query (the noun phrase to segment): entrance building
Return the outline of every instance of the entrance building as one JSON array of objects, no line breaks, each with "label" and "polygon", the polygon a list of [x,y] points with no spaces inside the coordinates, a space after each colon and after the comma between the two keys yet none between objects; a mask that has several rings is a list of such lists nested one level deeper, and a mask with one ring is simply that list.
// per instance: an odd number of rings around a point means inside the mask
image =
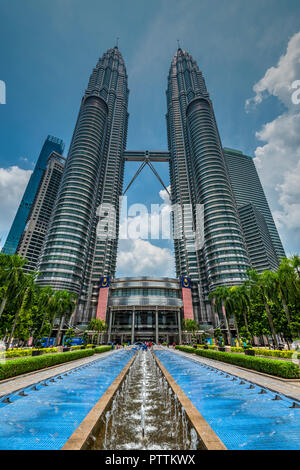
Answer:
[{"label": "entrance building", "polygon": [[177,343],[181,342],[181,324],[183,317],[183,302],[180,282],[176,279],[166,278],[137,277],[135,278],[119,278],[110,282],[106,314],[106,321],[108,325],[108,341],[121,343],[128,342],[133,343],[139,341]]}]

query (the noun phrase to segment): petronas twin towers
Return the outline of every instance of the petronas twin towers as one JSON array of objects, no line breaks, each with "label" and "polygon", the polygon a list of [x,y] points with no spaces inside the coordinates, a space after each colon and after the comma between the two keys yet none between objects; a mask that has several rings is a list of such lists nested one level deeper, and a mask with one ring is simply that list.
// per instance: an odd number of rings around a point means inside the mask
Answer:
[{"label": "petronas twin towers", "polygon": [[[117,46],[105,53],[92,72],[87,89],[82,100],[70,148],[64,173],[39,267],[41,274],[39,281],[42,285],[50,285],[56,289],[65,289],[78,293],[79,299],[76,322],[86,322],[96,314],[100,279],[104,276],[115,276],[118,239],[118,223],[115,237],[98,238],[96,230],[99,218],[98,207],[102,204],[113,204],[119,221],[119,199],[122,194],[126,143],[128,123],[128,91],[126,68]],[[244,280],[249,263],[237,209],[227,169],[212,105],[202,74],[193,58],[185,51],[179,48],[172,61],[168,78],[167,101],[167,123],[172,204],[193,207],[189,218],[184,216],[185,234],[196,228],[196,208],[199,203],[204,206],[204,242],[201,248],[191,247],[186,236],[174,239],[177,276],[187,276],[191,279],[194,311],[197,321],[209,321],[211,315],[207,294],[217,286],[238,284]]]}]

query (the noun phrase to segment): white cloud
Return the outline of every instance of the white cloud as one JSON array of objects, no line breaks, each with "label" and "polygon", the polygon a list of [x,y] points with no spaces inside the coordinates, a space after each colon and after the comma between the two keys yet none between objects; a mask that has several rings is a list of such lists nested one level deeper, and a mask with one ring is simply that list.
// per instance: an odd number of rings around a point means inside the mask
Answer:
[{"label": "white cloud", "polygon": [[300,220],[300,105],[293,103],[292,98],[294,90],[292,86],[293,82],[300,79],[300,31],[290,39],[285,54],[280,57],[277,65],[268,69],[263,78],[252,87],[256,95],[245,103],[248,111],[259,104],[270,95],[277,97],[280,102],[285,105],[286,110],[274,120],[265,124],[255,135],[264,144],[256,148],[254,160],[271,206],[275,220],[280,230],[283,240],[288,251],[295,251],[299,250]]},{"label": "white cloud", "polygon": [[159,195],[165,204],[170,206],[171,205],[170,198],[170,194],[171,188],[170,184],[167,188],[168,192],[164,189],[159,191]]},{"label": "white cloud", "polygon": [[291,98],[293,91],[292,85],[294,81],[300,79],[300,32],[297,32],[290,40],[287,47],[286,53],[280,57],[277,66],[269,68],[262,79],[254,85],[253,89],[255,93],[254,97],[246,101],[246,107],[259,104],[268,96],[272,95],[276,97],[289,108],[293,108],[293,104]]},{"label": "white cloud", "polygon": [[[1,203],[0,220],[0,233],[7,233],[9,230],[28,181],[32,172],[31,170],[26,170],[22,169],[17,166],[13,166],[8,168],[0,168],[0,199]],[[1,243],[3,244],[4,240],[2,238]]]},{"label": "white cloud", "polygon": [[145,240],[120,240],[119,244],[118,259],[118,276],[133,276],[137,275],[146,276],[161,276],[174,277],[174,257],[171,250],[167,248],[163,248],[156,246]]}]

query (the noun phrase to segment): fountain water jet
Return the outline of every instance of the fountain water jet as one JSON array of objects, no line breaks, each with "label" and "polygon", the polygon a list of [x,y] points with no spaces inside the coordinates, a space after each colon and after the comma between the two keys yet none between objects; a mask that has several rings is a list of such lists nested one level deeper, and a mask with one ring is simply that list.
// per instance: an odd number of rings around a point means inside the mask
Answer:
[{"label": "fountain water jet", "polygon": [[90,450],[127,450],[131,449],[150,450],[196,450],[204,448],[198,438],[198,435],[188,419],[184,410],[158,366],[151,352],[140,350],[137,355],[122,385],[114,397],[108,409],[101,419],[101,423],[95,440],[91,445]]}]

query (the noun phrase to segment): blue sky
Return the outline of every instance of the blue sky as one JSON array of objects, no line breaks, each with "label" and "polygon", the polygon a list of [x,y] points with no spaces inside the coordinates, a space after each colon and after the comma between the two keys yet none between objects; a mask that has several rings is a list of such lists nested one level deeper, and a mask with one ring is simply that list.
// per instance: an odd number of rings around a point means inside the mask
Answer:
[{"label": "blue sky", "polygon": [[[241,0],[113,0],[109,2],[101,0],[0,0],[0,38],[1,56],[0,79],[5,81],[7,89],[7,105],[0,105],[0,196],[1,200],[0,233],[3,243],[29,174],[37,158],[45,137],[50,134],[60,137],[69,145],[81,99],[90,74],[100,55],[115,44],[116,36],[120,37],[119,47],[126,63],[130,91],[128,149],[167,149],[165,114],[166,110],[165,92],[169,67],[179,39],[181,46],[192,54],[204,74],[213,102],[223,145],[239,149],[252,156],[262,144],[255,134],[286,112],[286,105],[280,97],[266,86],[264,92],[270,96],[252,110],[245,111],[245,101],[254,96],[253,86],[261,80],[269,69],[277,66],[280,56],[286,55],[289,40],[300,31],[300,4],[298,0],[253,0],[249,2]],[[158,192],[162,189],[148,169],[129,191],[129,203],[145,201],[155,203],[162,202]],[[282,228],[282,237],[288,253],[298,251],[298,226],[289,228],[278,215]],[[269,182],[266,189],[272,209],[276,214],[285,210],[278,203],[281,193],[274,193],[274,184],[285,184],[281,180]],[[127,164],[125,185],[136,169],[136,164]],[[165,183],[169,181],[167,164],[161,164],[159,168]],[[171,244],[153,242],[154,245],[170,249]],[[12,182],[14,189],[8,189],[8,182]],[[119,273],[126,274],[126,264]],[[10,167],[18,167],[8,173]]]}]

